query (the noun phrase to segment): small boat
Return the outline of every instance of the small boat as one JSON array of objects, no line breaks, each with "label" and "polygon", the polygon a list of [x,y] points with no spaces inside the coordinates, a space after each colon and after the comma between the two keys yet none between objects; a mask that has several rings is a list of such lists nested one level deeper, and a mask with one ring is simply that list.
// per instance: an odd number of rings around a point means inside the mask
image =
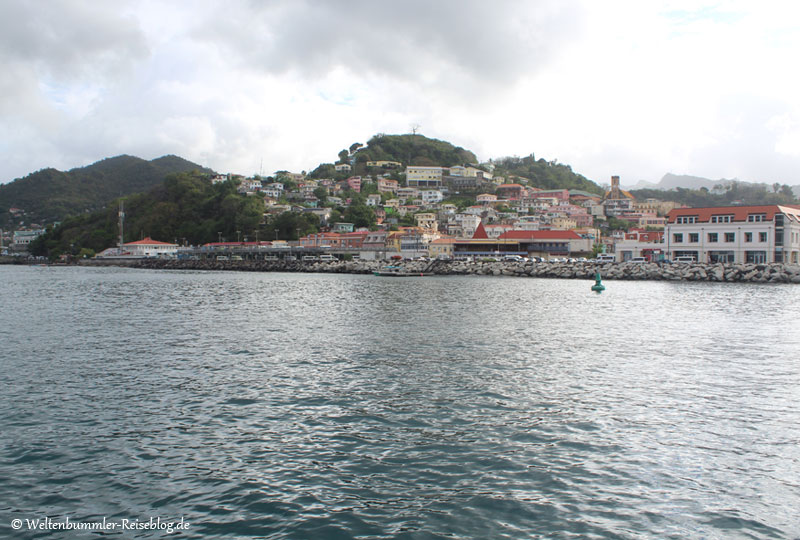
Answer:
[{"label": "small boat", "polygon": [[379,270],[372,273],[376,276],[387,277],[419,277],[429,275],[422,272],[407,272],[400,266],[389,265],[383,267]]}]

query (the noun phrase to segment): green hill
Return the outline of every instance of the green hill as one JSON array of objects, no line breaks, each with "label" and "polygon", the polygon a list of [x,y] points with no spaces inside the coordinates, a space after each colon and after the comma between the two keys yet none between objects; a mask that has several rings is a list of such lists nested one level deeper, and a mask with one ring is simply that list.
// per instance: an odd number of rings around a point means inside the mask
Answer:
[{"label": "green hill", "polygon": [[532,154],[524,158],[514,157],[507,157],[492,161],[495,167],[493,175],[506,177],[509,182],[516,181],[513,177],[519,177],[527,179],[526,185],[543,189],[568,189],[581,190],[603,196],[604,191],[600,186],[583,176],[572,171],[570,166],[542,159],[538,159]]},{"label": "green hill", "polygon": [[0,227],[11,227],[20,220],[9,213],[9,209],[16,208],[25,211],[24,220],[26,224],[37,223],[44,224],[62,220],[69,216],[99,210],[118,197],[145,191],[160,183],[169,174],[203,169],[198,165],[176,156],[171,155],[147,161],[133,156],[124,155],[106,159],[85,167],[73,169],[65,172],[47,168],[0,186]]},{"label": "green hill", "polygon": [[422,135],[391,135],[377,134],[367,142],[367,146],[360,149],[355,154],[357,163],[382,160],[402,162],[404,166],[410,165],[427,166],[440,166],[447,167],[456,165],[477,164],[477,159],[474,153],[445,141],[428,138]]},{"label": "green hill", "polygon": [[[319,219],[312,214],[294,214],[287,212],[264,221],[264,201],[262,197],[238,194],[235,180],[213,184],[206,174],[194,171],[168,175],[163,181],[146,192],[124,197],[125,213],[125,241],[129,242],[148,236],[161,241],[185,243],[196,245],[217,241],[220,237],[224,240],[262,240],[274,238],[276,231],[280,239],[297,239],[297,234],[306,234],[318,231]],[[119,232],[117,200],[102,210],[69,217],[32,243],[30,249],[34,255],[48,256],[54,259],[63,254],[95,253],[116,245]]]},{"label": "green hill", "polygon": [[428,166],[440,166],[447,167],[457,165],[474,164],[478,163],[476,155],[470,151],[447,142],[415,134],[395,135],[377,134],[370,139],[365,146],[358,143],[351,145],[351,150],[342,150],[339,154],[339,162],[354,160],[354,167],[352,173],[340,174],[335,174],[333,162],[322,164],[309,174],[310,178],[339,177],[345,177],[351,175],[362,175],[373,172],[366,167],[367,161],[393,161],[401,163],[403,168],[409,165]]}]

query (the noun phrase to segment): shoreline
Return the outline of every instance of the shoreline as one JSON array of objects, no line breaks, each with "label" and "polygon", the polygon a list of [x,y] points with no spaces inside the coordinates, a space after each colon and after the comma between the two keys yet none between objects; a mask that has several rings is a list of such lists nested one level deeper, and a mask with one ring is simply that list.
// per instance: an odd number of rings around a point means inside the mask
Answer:
[{"label": "shoreline", "polygon": [[[469,262],[445,260],[430,261],[400,261],[392,264],[405,273],[440,276],[455,275],[496,276],[573,279],[593,280],[599,271],[603,280],[696,281],[742,283],[787,283],[800,284],[800,266],[777,263],[765,264],[711,264],[603,263],[585,262],[565,263],[547,262],[533,263],[503,262]],[[145,269],[223,271],[332,273],[371,274],[390,263],[386,261],[342,261],[320,262],[182,260],[173,259],[95,260],[82,260],[77,265],[86,266],[117,266]]]}]

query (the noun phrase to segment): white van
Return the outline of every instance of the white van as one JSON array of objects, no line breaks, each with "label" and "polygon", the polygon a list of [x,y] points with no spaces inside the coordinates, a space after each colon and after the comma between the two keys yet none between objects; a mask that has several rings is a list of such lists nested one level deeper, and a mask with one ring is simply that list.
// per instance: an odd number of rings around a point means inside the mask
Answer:
[{"label": "white van", "polygon": [[616,256],[612,254],[600,254],[596,257],[595,262],[600,263],[611,263],[616,262]]},{"label": "white van", "polygon": [[628,262],[642,264],[649,262],[646,257],[634,257]]},{"label": "white van", "polygon": [[673,263],[680,264],[690,264],[696,262],[694,256],[679,256],[681,257],[676,257],[673,261]]},{"label": "white van", "polygon": [[319,260],[325,262],[336,261],[337,259],[336,257],[330,254],[323,254],[319,256]]}]

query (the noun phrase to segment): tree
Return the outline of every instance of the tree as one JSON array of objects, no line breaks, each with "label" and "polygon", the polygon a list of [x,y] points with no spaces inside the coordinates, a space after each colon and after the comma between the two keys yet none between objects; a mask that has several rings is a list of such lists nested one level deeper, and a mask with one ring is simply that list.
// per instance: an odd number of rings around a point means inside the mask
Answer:
[{"label": "tree", "polygon": [[315,196],[320,200],[320,204],[325,204],[328,196],[328,190],[325,186],[320,186],[315,188],[313,192]]},{"label": "tree", "polygon": [[339,163],[346,163],[349,156],[349,154],[348,150],[344,149],[340,151],[338,155],[339,159]]},{"label": "tree", "polygon": [[356,228],[364,227],[368,228],[376,223],[376,221],[374,209],[360,201],[353,201],[344,214],[344,222],[353,223]]},{"label": "tree", "polygon": [[363,144],[357,142],[352,144],[349,148],[349,152],[351,155],[353,154],[359,149],[363,147]]}]

